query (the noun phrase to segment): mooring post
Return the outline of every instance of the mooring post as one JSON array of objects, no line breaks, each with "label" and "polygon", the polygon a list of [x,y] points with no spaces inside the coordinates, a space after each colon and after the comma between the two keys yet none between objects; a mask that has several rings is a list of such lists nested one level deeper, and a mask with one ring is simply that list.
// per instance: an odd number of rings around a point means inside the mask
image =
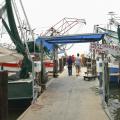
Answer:
[{"label": "mooring post", "polygon": [[44,51],[43,44],[43,40],[41,40],[40,50],[41,54],[40,58],[41,60],[41,73],[40,78],[41,76],[40,80],[41,86],[41,94],[45,89],[45,80],[44,75],[45,77],[44,73],[45,75],[44,70],[44,64],[43,66],[44,62],[43,61],[44,57],[43,59],[44,55]]},{"label": "mooring post", "polygon": [[118,80],[120,86],[120,59],[119,61],[119,75]]},{"label": "mooring post", "polygon": [[54,47],[53,56],[53,60],[54,64],[53,69],[53,76],[55,79],[58,75],[58,63],[57,58],[58,60],[57,51],[58,49],[56,45]]},{"label": "mooring post", "polygon": [[108,103],[109,95],[109,73],[108,62],[106,61],[104,61],[104,75],[105,87],[104,85],[105,89],[104,87],[105,91],[105,102]]},{"label": "mooring post", "polygon": [[8,118],[8,72],[6,71],[0,71],[0,120],[7,120]]}]

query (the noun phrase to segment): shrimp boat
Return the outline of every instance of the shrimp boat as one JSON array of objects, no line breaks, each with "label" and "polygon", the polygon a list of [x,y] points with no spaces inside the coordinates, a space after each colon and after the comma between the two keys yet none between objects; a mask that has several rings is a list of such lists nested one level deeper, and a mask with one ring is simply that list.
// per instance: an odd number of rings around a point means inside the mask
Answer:
[{"label": "shrimp boat", "polygon": [[119,83],[120,81],[120,22],[117,22],[120,20],[115,16],[114,12],[109,12],[110,17],[109,22],[107,25],[107,28],[105,25],[104,27],[99,25],[96,26],[96,29],[98,33],[104,33],[102,32],[106,33],[105,40],[105,44],[102,45],[102,44],[98,47],[102,47],[102,52],[106,54],[107,56],[108,66],[109,68],[110,82],[115,83]]},{"label": "shrimp boat", "polygon": [[[21,64],[15,61],[16,62],[10,62],[8,58],[7,60],[6,58],[6,63],[5,61],[5,57],[4,59],[4,63],[3,63],[1,58],[2,56],[0,58],[0,66],[1,70],[7,70],[8,72],[8,102],[9,108],[13,108],[14,106],[18,106],[20,107],[29,105],[31,101],[32,101],[34,96],[32,96],[36,93],[33,94],[34,91],[35,93],[33,83],[33,79],[29,77],[25,79],[21,79],[19,76],[19,75],[21,68]],[[21,102],[22,101],[23,101],[25,102]],[[16,59],[18,59],[17,57]],[[9,62],[7,62],[8,60]],[[22,105],[20,104],[22,103]]]},{"label": "shrimp boat", "polygon": [[[19,101],[23,100],[30,101],[36,99],[41,89],[37,82],[35,82],[35,79],[34,74],[35,74],[34,67],[34,61],[31,56],[27,45],[25,36],[23,31],[22,30],[21,21],[18,10],[16,5],[17,5],[15,1],[9,0],[5,0],[5,2],[4,3],[0,9],[0,17],[2,24],[7,32],[9,36],[9,37],[14,44],[15,46],[15,54],[17,54],[17,56],[13,54],[12,50],[5,50],[9,53],[4,53],[5,47],[1,48],[4,49],[0,51],[0,66],[1,70],[7,70],[8,72],[8,101],[12,102],[13,101]],[[29,27],[31,29],[26,15],[24,9],[23,5],[21,0],[20,0],[20,4],[22,8],[24,15]],[[16,24],[16,23],[15,14],[18,22],[17,23],[21,29],[20,28],[20,33],[19,35],[19,30]],[[3,13],[7,13],[6,16],[5,18]],[[30,34],[32,34],[32,32],[30,29],[31,32]],[[7,17],[7,22],[6,20]],[[24,39],[24,43],[23,41]],[[2,51],[3,53],[1,53]]]}]

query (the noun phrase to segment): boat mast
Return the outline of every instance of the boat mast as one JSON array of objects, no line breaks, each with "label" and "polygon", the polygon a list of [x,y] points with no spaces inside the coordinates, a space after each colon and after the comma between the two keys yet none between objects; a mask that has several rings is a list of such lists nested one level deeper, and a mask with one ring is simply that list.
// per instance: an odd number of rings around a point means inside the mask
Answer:
[{"label": "boat mast", "polygon": [[[6,9],[8,21],[9,25],[7,24],[3,18],[2,17],[2,22],[8,33],[11,38],[11,39],[15,45],[16,46],[16,50],[24,56],[23,62],[21,63],[23,63],[20,73],[20,78],[26,79],[25,78],[29,77],[29,72],[33,71],[32,70],[32,62],[30,58],[29,57],[29,50],[26,44],[26,46],[25,46],[22,41],[19,35],[18,30],[16,24],[15,18],[13,17],[15,17],[13,13],[13,8],[11,8],[14,6],[16,15],[18,13],[16,7],[16,6],[15,2],[14,5],[12,6],[12,2],[13,2],[15,1],[9,0],[5,0],[6,2]],[[20,18],[18,15],[20,14],[17,15],[18,22],[20,25],[20,21],[21,22],[19,18]]]}]

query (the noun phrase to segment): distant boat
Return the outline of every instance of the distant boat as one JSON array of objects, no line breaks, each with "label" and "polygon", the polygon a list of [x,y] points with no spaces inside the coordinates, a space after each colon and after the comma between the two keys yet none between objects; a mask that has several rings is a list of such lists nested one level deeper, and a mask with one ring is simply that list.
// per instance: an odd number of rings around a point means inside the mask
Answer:
[{"label": "distant boat", "polygon": [[[100,25],[97,25],[96,28],[96,32],[100,33],[104,33],[102,32],[106,33],[105,42],[107,43],[104,43],[108,46],[106,48],[105,45],[103,50],[106,51],[107,55],[111,55],[110,58],[111,59],[115,58],[114,59],[113,61],[115,61],[111,63],[109,63],[110,82],[115,83],[117,83],[118,84],[120,80],[119,81],[120,77],[120,66],[118,65],[120,60],[120,23],[118,18],[117,20],[118,16],[115,16],[114,12],[109,12],[108,15],[110,15],[109,23],[107,23],[104,27]],[[116,62],[117,62],[117,64],[113,63]]]}]

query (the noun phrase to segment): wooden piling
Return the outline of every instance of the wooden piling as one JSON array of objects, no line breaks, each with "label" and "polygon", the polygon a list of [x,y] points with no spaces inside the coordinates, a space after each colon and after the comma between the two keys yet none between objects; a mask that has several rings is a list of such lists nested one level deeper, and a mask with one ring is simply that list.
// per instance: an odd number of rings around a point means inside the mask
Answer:
[{"label": "wooden piling", "polygon": [[110,80],[109,76],[109,72],[108,63],[106,63],[108,62],[104,63],[104,74],[105,88],[105,102],[108,103],[109,95],[109,78]]},{"label": "wooden piling", "polygon": [[45,80],[44,76],[45,72],[44,71],[44,67],[43,62],[44,64],[43,60],[44,54],[43,41],[41,40],[40,50],[41,52],[41,57],[40,55],[41,61],[41,67],[40,78],[41,90],[41,94],[46,88],[45,83],[44,79]]},{"label": "wooden piling", "polygon": [[57,53],[58,49],[56,45],[54,46],[53,55],[53,60],[54,64],[53,69],[53,76],[54,78],[58,77],[58,57]]},{"label": "wooden piling", "polygon": [[59,72],[62,72],[63,70],[63,59],[61,57],[59,60]]},{"label": "wooden piling", "polygon": [[0,71],[0,120],[7,120],[8,118],[8,72],[6,71]]}]

